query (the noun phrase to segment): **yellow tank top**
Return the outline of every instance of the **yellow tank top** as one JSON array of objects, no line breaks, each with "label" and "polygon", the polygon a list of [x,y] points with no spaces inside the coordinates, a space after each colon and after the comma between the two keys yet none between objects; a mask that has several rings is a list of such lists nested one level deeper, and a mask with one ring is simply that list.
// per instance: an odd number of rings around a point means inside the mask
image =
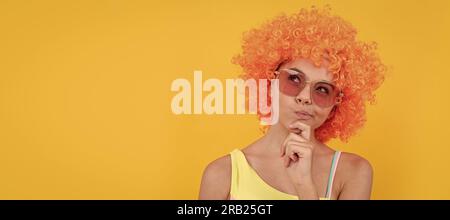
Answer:
[{"label": "yellow tank top", "polygon": [[[230,197],[231,200],[299,200],[298,196],[286,193],[278,190],[271,186],[263,180],[249,164],[243,152],[239,149],[234,149],[230,154],[231,158],[232,170]],[[325,197],[320,197],[321,200],[330,200],[334,177],[341,152],[340,151],[336,151],[333,157],[330,173],[328,180],[326,193]]]}]

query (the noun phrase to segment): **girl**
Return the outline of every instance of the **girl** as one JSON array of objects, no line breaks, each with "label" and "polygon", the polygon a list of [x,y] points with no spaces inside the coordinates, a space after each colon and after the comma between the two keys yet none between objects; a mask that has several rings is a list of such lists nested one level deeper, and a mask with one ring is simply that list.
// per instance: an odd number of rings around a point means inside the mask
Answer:
[{"label": "girl", "polygon": [[243,78],[266,79],[279,79],[279,120],[276,124],[264,127],[265,135],[241,150],[236,148],[228,154],[213,161],[205,169],[202,178],[199,199],[248,199],[252,200],[277,199],[370,199],[372,183],[372,167],[367,160],[355,154],[335,150],[325,143],[332,138],[339,138],[345,142],[365,123],[365,101],[374,102],[374,91],[383,83],[385,67],[377,56],[375,43],[366,43],[356,40],[356,30],[352,25],[338,17],[330,15],[330,8],[318,9],[313,7],[309,10],[303,10],[290,16],[282,15],[247,33],[244,37],[242,54],[235,56],[233,62],[242,66],[245,73]]}]

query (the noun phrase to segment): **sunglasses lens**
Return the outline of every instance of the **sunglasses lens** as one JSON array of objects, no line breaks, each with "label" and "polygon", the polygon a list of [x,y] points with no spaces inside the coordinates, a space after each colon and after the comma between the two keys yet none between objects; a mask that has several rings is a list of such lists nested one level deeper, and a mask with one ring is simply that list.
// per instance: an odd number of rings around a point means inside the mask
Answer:
[{"label": "sunglasses lens", "polygon": [[[280,90],[283,94],[294,97],[298,95],[305,87],[306,83],[306,79],[304,75],[300,73],[295,72],[295,71],[291,73],[285,70],[281,70],[279,76]],[[311,97],[313,102],[320,107],[328,107],[332,106],[335,102],[337,95],[337,89],[331,84],[323,82],[318,82],[311,85]]]},{"label": "sunglasses lens", "polygon": [[281,70],[279,75],[280,91],[284,94],[290,96],[297,96],[300,92],[305,86],[305,78],[300,74],[296,74],[296,72],[291,73],[285,70]]},{"label": "sunglasses lens", "polygon": [[311,94],[314,103],[321,107],[328,107],[332,106],[335,102],[337,94],[336,90],[334,86],[328,83],[317,82],[313,87],[312,96]]}]

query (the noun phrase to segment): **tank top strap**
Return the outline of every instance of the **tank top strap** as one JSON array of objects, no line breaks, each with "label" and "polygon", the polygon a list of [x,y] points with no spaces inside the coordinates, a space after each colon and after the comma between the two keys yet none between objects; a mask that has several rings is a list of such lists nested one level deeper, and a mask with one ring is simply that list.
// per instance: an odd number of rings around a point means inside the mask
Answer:
[{"label": "tank top strap", "polygon": [[230,199],[235,199],[232,197],[237,197],[235,196],[239,194],[240,184],[241,184],[243,180],[242,178],[247,176],[248,178],[250,170],[249,169],[245,156],[239,149],[234,149],[234,150],[230,152],[231,160],[232,171],[231,178]]},{"label": "tank top strap", "polygon": [[325,197],[327,199],[331,199],[332,190],[334,179],[338,164],[341,155],[341,151],[336,151],[334,154],[332,161],[329,175],[326,192]]}]

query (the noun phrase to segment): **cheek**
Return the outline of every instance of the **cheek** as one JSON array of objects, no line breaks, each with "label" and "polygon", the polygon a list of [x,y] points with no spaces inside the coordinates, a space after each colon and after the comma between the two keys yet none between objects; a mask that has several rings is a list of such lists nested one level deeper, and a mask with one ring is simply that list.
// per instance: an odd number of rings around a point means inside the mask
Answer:
[{"label": "cheek", "polygon": [[[279,99],[279,108],[281,113],[285,113],[289,112],[290,110],[291,109],[295,107],[296,103],[293,97],[287,96],[281,93],[280,92]],[[281,114],[283,115],[285,114]]]},{"label": "cheek", "polygon": [[290,102],[294,101],[292,99],[292,97],[287,96],[282,93],[280,93],[279,96],[279,100],[280,108],[286,109],[284,108],[286,108],[293,103]]},{"label": "cheek", "polygon": [[325,108],[327,109],[319,108],[317,107],[315,112],[316,116],[315,120],[317,124],[317,128],[318,127],[324,123],[328,118],[328,117],[331,112],[332,108]]},{"label": "cheek", "polygon": [[291,109],[296,105],[295,101],[292,97],[284,95],[285,94],[280,93],[279,96],[279,106],[280,116],[280,120],[283,124],[288,123],[289,123],[289,120],[291,120],[289,116],[292,114]]}]

